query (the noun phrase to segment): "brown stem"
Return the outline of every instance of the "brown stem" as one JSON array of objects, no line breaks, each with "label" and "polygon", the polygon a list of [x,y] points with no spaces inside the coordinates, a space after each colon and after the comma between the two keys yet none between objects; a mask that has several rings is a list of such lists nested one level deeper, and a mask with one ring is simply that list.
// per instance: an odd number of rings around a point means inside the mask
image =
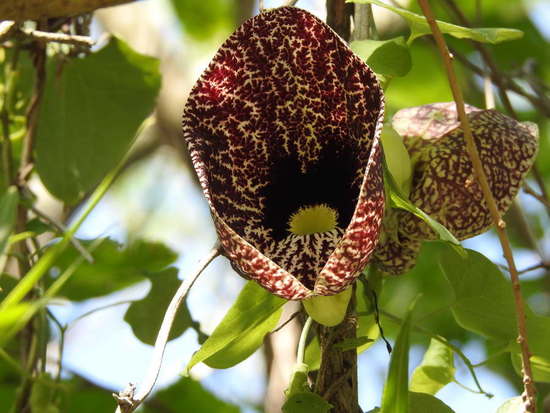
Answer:
[{"label": "brown stem", "polygon": [[427,0],[417,0],[429,24],[442,58],[453,94],[462,128],[463,128],[467,151],[473,166],[476,179],[480,184],[486,204],[490,212],[494,226],[500,241],[503,252],[510,270],[515,302],[518,330],[518,341],[521,349],[525,408],[527,413],[536,413],[536,390],[534,386],[530,360],[530,352],[528,347],[525,310],[517,271],[510,243],[505,230],[505,224],[502,220],[494,199],[475,144],[468,119],[465,112],[463,97],[452,64],[448,48],[436,22]]},{"label": "brown stem", "polygon": [[112,6],[133,1],[135,0],[81,0],[77,1],[55,0],[11,0],[0,2],[0,18],[3,20],[23,21],[28,20],[37,20],[45,18],[60,17],[65,17],[83,14],[99,8]]},{"label": "brown stem", "polygon": [[[507,75],[501,72],[500,80],[501,86],[510,91],[512,91],[525,98],[545,116],[550,117],[550,105],[547,101],[529,93],[522,88]],[[461,53],[455,49],[450,49],[455,58],[463,64],[463,66],[478,75],[483,77],[486,73],[484,69],[476,65],[469,60]],[[488,73],[491,80],[498,88],[499,86],[497,79],[499,79],[492,73]]]},{"label": "brown stem", "polygon": [[326,6],[327,10],[327,23],[336,33],[342,37],[346,42],[350,40],[351,30],[351,17],[353,14],[353,4],[344,2],[346,0],[327,0]]},{"label": "brown stem", "polygon": [[318,333],[321,355],[321,363],[314,389],[316,393],[321,395],[333,406],[332,413],[354,413],[360,411],[358,400],[357,357],[356,348],[346,351],[333,345],[345,340],[356,338],[357,318],[355,311],[355,300],[352,295],[345,319],[342,323],[334,327],[319,326]]},{"label": "brown stem", "polygon": [[34,52],[35,50],[34,63],[36,73],[34,90],[26,116],[27,120],[27,130],[23,145],[23,150],[21,158],[21,165],[19,171],[19,176],[20,180],[25,181],[28,174],[28,169],[32,164],[34,141],[36,133],[38,118],[40,104],[43,96],[46,79],[46,70],[45,66],[46,60],[46,50],[44,45],[38,42],[35,42]]}]

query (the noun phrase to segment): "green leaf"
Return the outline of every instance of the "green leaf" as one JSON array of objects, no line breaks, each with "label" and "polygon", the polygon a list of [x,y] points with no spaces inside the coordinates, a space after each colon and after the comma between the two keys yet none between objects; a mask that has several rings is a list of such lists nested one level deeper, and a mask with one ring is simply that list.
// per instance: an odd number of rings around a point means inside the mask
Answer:
[{"label": "green leaf", "polygon": [[342,341],[335,344],[334,345],[335,348],[339,348],[343,351],[347,351],[358,348],[362,346],[367,343],[372,343],[375,341],[367,336],[358,336],[358,337],[346,339]]},{"label": "green leaf", "polygon": [[192,357],[186,368],[187,374],[194,365],[211,357],[252,332],[257,326],[268,319],[281,308],[285,300],[273,295],[252,281],[248,281],[233,305],[211,335],[196,353]]},{"label": "green leaf", "polygon": [[[146,297],[131,304],[125,314],[124,319],[131,327],[134,334],[139,340],[146,344],[154,345],[156,338],[164,317],[167,308],[171,300],[181,283],[177,276],[178,272],[177,268],[169,268],[161,272],[147,275],[152,284],[149,292]],[[175,339],[181,335],[191,326],[192,321],[188,308],[184,302],[178,311],[170,332],[169,340]]]},{"label": "green leaf", "polygon": [[[30,302],[24,302],[22,303],[14,304],[0,313],[0,337],[1,337],[14,326],[16,325],[24,314],[31,309],[32,305]],[[4,296],[4,294],[1,295]]]},{"label": "green leaf", "polygon": [[311,392],[304,392],[295,394],[287,399],[281,410],[285,413],[328,413],[333,406],[320,396]]},{"label": "green leaf", "polygon": [[[467,250],[467,258],[462,257],[447,246],[440,255],[440,265],[454,292],[455,300],[452,306],[452,311],[456,320],[463,328],[504,343],[508,343],[509,350],[514,353],[519,353],[519,347],[516,341],[517,334],[516,313],[511,283],[503,275],[497,266],[477,251]],[[527,331],[533,369],[536,381],[550,382],[550,322],[550,318],[536,315],[527,305],[525,309]],[[521,368],[517,354],[512,359],[517,371]]]},{"label": "green leaf", "polygon": [[304,308],[309,316],[318,323],[330,327],[335,326],[341,323],[345,317],[350,299],[352,295],[352,288],[347,288],[347,289],[337,294],[329,296],[316,296],[302,301]]},{"label": "green leaf", "polygon": [[440,256],[440,266],[446,277],[450,283],[456,299],[452,304],[452,310],[456,320],[462,327],[487,337],[508,342],[513,341],[516,335],[516,318],[511,285],[504,277],[500,271],[492,262],[476,251],[466,249],[468,257],[464,258],[451,249],[445,247]]},{"label": "green leaf", "polygon": [[423,393],[409,392],[409,413],[455,413],[452,409],[440,400],[433,396],[429,394]]},{"label": "green leaf", "polygon": [[390,173],[403,196],[408,197],[409,195],[412,182],[412,169],[411,160],[402,138],[391,126],[385,125],[382,130],[381,139],[386,163]]},{"label": "green leaf", "polygon": [[106,391],[98,387],[93,387],[79,379],[75,378],[68,383],[68,390],[66,393],[65,402],[63,406],[62,413],[90,413],[107,412],[113,409],[113,396]]},{"label": "green leaf", "polygon": [[171,3],[174,8],[178,18],[186,32],[194,38],[198,40],[207,40],[218,33],[231,31],[234,23],[234,16],[233,3],[226,0],[171,0]]},{"label": "green leaf", "polygon": [[70,204],[75,204],[99,182],[107,172],[113,169],[128,150],[135,137],[138,128],[153,109],[160,86],[160,78],[157,59],[139,54],[119,39],[113,37],[108,45],[99,51],[84,58],[71,60],[60,67],[50,67],[43,99],[40,109],[36,140],[36,167],[42,181],[48,190],[56,197]]},{"label": "green leaf", "polygon": [[314,337],[311,341],[307,346],[305,352],[304,361],[308,366],[310,371],[314,371],[320,369],[320,358],[321,360],[320,347],[319,342],[317,337]]},{"label": "green leaf", "polygon": [[390,196],[390,204],[392,208],[397,208],[405,210],[413,214],[427,223],[439,236],[442,241],[446,241],[454,245],[456,249],[462,253],[463,249],[460,243],[449,230],[412,203],[403,196],[393,177],[385,166],[385,179],[386,187],[389,188]]},{"label": "green leaf", "polygon": [[[550,383],[550,358],[546,357],[532,356],[530,358],[532,372],[534,381],[544,383]],[[521,353],[512,353],[511,358],[512,364],[514,369],[519,376],[522,376],[522,368]]]},{"label": "green leaf", "polygon": [[310,391],[308,385],[308,378],[309,366],[304,363],[298,363],[293,367],[293,371],[289,383],[289,387],[284,391],[286,398],[289,398],[296,394],[302,393]]},{"label": "green leaf", "polygon": [[417,298],[411,303],[411,305],[397,337],[392,353],[389,367],[388,376],[386,380],[382,397],[381,413],[408,413],[408,393],[408,369],[409,359],[410,333],[413,311]]},{"label": "green leaf", "polygon": [[54,396],[56,389],[59,386],[48,374],[44,373],[34,379],[31,391],[30,401],[31,413],[59,413],[60,411],[59,407],[54,404]]},{"label": "green leaf", "polygon": [[410,70],[412,66],[411,56],[409,50],[401,36],[396,38],[387,40],[359,40],[351,42],[350,47],[359,57],[366,62],[375,73],[388,77],[401,77],[406,75]]},{"label": "green leaf", "polygon": [[[101,243],[92,253],[93,263],[83,262],[62,289],[61,294],[71,300],[80,301],[95,297],[102,296],[129,286],[138,282],[145,280],[148,274],[162,271],[176,260],[177,254],[161,243],[139,240],[124,249],[115,241],[105,238]],[[73,263],[80,254],[72,245],[63,252],[58,260],[55,268],[61,273]],[[48,285],[55,281],[55,277],[51,273],[47,279]],[[92,241],[80,241],[86,249],[91,245]]]},{"label": "green leaf", "polygon": [[[159,391],[155,394],[154,399],[157,405],[170,407],[170,411],[177,412],[210,413],[239,413],[240,409],[236,406],[223,401],[219,399],[207,390],[198,382],[189,378],[184,377],[168,388]],[[145,403],[142,409],[142,413],[159,413],[160,409],[153,404]]]},{"label": "green leaf", "polygon": [[[484,43],[489,43],[494,44],[517,39],[523,37],[523,32],[519,30],[506,28],[468,28],[436,20],[438,26],[442,33],[448,34],[454,37],[462,39],[469,39]],[[410,27],[411,33],[408,43],[419,37],[432,33],[425,17],[401,8],[392,6],[377,0],[347,0],[347,2],[359,4],[374,4],[394,12],[404,18],[408,23]]]},{"label": "green leaf", "polygon": [[447,346],[435,339],[431,339],[429,347],[426,352],[421,363],[414,371],[411,380],[410,387],[410,391],[420,393],[425,393],[434,395],[441,389],[453,380],[455,375],[454,359],[452,350]]},{"label": "green leaf", "polygon": [[3,254],[16,219],[17,206],[19,201],[19,195],[17,189],[13,186],[7,189],[0,199],[0,258]]},{"label": "green leaf", "polygon": [[238,364],[252,355],[263,343],[264,337],[276,327],[281,316],[283,308],[281,307],[274,312],[264,321],[258,324],[254,327],[248,330],[222,350],[214,354],[203,361],[207,365],[214,368],[221,369],[228,368]]},{"label": "green leaf", "polygon": [[497,410],[496,413],[524,413],[525,409],[525,407],[521,396],[517,396],[509,399],[502,404]]}]

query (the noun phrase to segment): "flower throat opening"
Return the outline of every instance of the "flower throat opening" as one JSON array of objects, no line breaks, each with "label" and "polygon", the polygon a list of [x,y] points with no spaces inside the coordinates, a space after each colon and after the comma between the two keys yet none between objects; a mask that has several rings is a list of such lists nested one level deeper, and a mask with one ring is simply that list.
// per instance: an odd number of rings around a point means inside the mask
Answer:
[{"label": "flower throat opening", "polygon": [[263,225],[271,230],[271,236],[276,241],[284,239],[290,234],[300,235],[327,232],[337,228],[345,230],[351,219],[359,193],[359,185],[357,185],[356,174],[359,168],[357,157],[351,147],[340,142],[327,142],[318,157],[310,161],[307,170],[303,170],[297,153],[272,158],[270,170],[266,175],[267,181],[260,194],[264,198]]},{"label": "flower throat opening", "polygon": [[311,206],[301,208],[290,217],[289,224],[289,232],[290,232],[296,235],[306,235],[316,233],[321,233],[330,231],[336,228],[338,221],[338,212],[325,204],[320,205]]}]

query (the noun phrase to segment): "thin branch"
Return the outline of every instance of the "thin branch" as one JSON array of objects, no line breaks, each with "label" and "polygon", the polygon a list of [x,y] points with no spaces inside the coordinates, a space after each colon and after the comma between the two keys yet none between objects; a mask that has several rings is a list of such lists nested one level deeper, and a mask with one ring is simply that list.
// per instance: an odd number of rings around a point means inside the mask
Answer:
[{"label": "thin branch", "polygon": [[36,20],[43,18],[69,17],[84,14],[103,7],[108,7],[130,2],[135,0],[98,0],[76,1],[46,1],[24,0],[12,0],[8,1],[0,1],[0,16],[5,20],[13,20],[17,21]]},{"label": "thin branch", "polygon": [[102,306],[94,308],[84,313],[77,317],[67,324],[66,328],[64,329],[68,330],[73,327],[76,323],[89,316],[95,313],[114,307],[126,304],[132,304],[137,300],[124,300],[115,302]]},{"label": "thin branch", "polygon": [[12,21],[2,21],[4,22],[0,22],[0,43],[4,42],[6,40],[11,37],[13,33],[17,31],[18,27],[17,23]]},{"label": "thin branch", "polygon": [[197,271],[190,276],[184,279],[172,299],[167,309],[156,340],[151,363],[142,387],[137,395],[135,395],[135,386],[131,382],[126,389],[117,394],[113,394],[118,405],[115,413],[131,413],[139,406],[150,393],[155,384],[159,374],[164,353],[172,325],[178,310],[194,283],[205,269],[217,256],[221,254],[221,246],[217,242],[206,258],[199,263]]},{"label": "thin branch", "polygon": [[[66,226],[59,222],[54,218],[49,216],[45,213],[41,211],[33,205],[31,205],[30,208],[36,215],[40,217],[54,227],[62,234],[68,231]],[[92,263],[94,262],[92,255],[87,251],[77,238],[71,236],[70,241],[75,248],[84,258],[87,262]]]},{"label": "thin branch", "polygon": [[[519,95],[525,98],[545,116],[550,117],[550,106],[542,99],[537,96],[531,94],[526,91],[510,78],[510,77],[503,73],[499,78],[492,73],[489,74],[491,81],[498,87],[502,87]],[[463,66],[478,75],[482,77],[487,73],[484,70],[470,61],[461,53],[457,50],[452,48],[450,50],[454,57],[463,64]],[[501,84],[499,86],[497,79],[500,79]]]},{"label": "thin branch", "polygon": [[43,44],[36,43],[34,59],[34,64],[36,72],[34,90],[26,115],[27,121],[27,131],[23,143],[23,147],[20,167],[18,175],[21,183],[25,182],[28,175],[28,169],[32,162],[34,142],[37,126],[39,109],[45,89],[46,77],[46,50]]},{"label": "thin branch", "polygon": [[[415,324],[411,327],[418,332],[424,334],[446,346],[451,349],[454,353],[458,355],[464,363],[468,369],[478,389],[481,393],[485,395],[489,398],[493,397],[493,395],[483,390],[475,372],[474,366],[471,362],[462,351],[460,348],[454,345],[443,337],[439,335],[435,334],[424,328]],[[402,319],[394,315],[383,310],[380,310],[381,314],[386,317],[390,320],[401,325],[404,321]]]},{"label": "thin branch", "polygon": [[269,334],[271,334],[275,333],[281,330],[293,320],[296,316],[300,314],[300,311],[296,311],[283,323],[275,329]]},{"label": "thin branch", "polygon": [[528,267],[527,267],[522,270],[518,271],[518,274],[522,274],[539,269],[550,269],[550,263],[542,262],[539,263]]},{"label": "thin branch", "polygon": [[526,412],[532,413],[536,412],[536,390],[534,386],[530,358],[530,353],[527,340],[527,334],[525,308],[523,301],[519,279],[510,243],[505,230],[505,224],[500,215],[493,196],[478,153],[472,134],[469,122],[465,112],[463,96],[456,78],[447,46],[436,22],[427,0],[417,0],[429,24],[435,39],[445,67],[457,109],[464,135],[467,150],[474,169],[475,176],[481,187],[485,202],[488,208],[502,247],[503,253],[509,266],[514,295],[518,328],[518,342],[521,348],[525,404]]},{"label": "thin branch", "polygon": [[545,207],[550,209],[550,201],[543,196],[543,195],[539,194],[535,191],[526,183],[524,183],[523,187],[524,193],[528,194],[536,199],[544,205]]},{"label": "thin branch", "polygon": [[92,47],[95,43],[91,38],[87,36],[75,35],[71,35],[63,33],[54,33],[31,29],[25,28],[21,28],[20,31],[22,33],[26,36],[40,42],[51,42],[74,45],[88,48]]}]

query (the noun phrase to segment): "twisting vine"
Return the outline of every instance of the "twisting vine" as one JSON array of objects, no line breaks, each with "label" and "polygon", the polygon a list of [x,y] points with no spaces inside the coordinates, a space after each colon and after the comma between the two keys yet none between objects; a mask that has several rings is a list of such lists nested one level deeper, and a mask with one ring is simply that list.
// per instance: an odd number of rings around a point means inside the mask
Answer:
[{"label": "twisting vine", "polygon": [[505,257],[510,271],[514,295],[518,328],[518,339],[521,349],[524,390],[524,399],[526,411],[530,413],[536,413],[536,391],[533,381],[533,375],[530,362],[530,354],[527,337],[525,307],[522,296],[518,273],[513,256],[511,245],[506,233],[505,224],[500,215],[481,162],[472,134],[468,119],[466,115],[462,92],[458,84],[446,43],[435,19],[427,0],[418,0],[424,14],[429,24],[441,55],[452,91],[461,125],[463,129],[468,153],[474,169],[475,176],[481,187],[485,201],[487,205]]}]

